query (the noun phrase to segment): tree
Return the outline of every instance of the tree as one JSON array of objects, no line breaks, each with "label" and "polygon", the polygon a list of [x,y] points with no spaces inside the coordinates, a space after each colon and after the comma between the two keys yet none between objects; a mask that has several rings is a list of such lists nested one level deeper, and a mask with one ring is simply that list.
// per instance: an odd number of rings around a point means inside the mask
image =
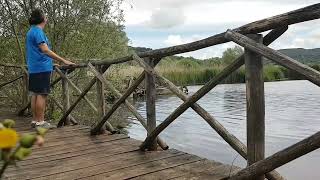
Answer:
[{"label": "tree", "polygon": [[[39,7],[45,12],[49,21],[45,30],[51,42],[53,49],[63,56],[80,60],[111,58],[121,55],[127,52],[127,46],[128,40],[124,31],[123,20],[123,11],[119,8],[123,0],[35,0],[0,0],[0,8],[1,12],[0,19],[0,47],[4,47],[0,52],[4,62],[9,62],[16,63],[21,62],[18,50],[18,44],[14,42],[17,35],[23,50],[24,46],[25,35],[29,28],[28,19],[30,12],[35,8]],[[16,48],[12,48],[13,44]]]},{"label": "tree", "polygon": [[243,54],[244,51],[243,50],[240,46],[236,46],[232,48],[228,48],[225,52],[224,50],[222,57],[222,62],[226,64],[229,64],[242,54]]}]

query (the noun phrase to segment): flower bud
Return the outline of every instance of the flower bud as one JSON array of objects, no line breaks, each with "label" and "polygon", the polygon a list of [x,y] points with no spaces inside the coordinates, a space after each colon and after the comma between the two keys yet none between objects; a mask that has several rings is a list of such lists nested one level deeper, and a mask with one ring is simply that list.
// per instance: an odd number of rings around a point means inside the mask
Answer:
[{"label": "flower bud", "polygon": [[2,122],[3,126],[5,126],[7,128],[13,128],[15,125],[15,121],[11,119],[6,119]]},{"label": "flower bud", "polygon": [[24,159],[29,155],[31,154],[31,149],[29,148],[20,147],[15,153],[14,155],[15,159],[19,160],[23,160]]},{"label": "flower bud", "polygon": [[32,147],[33,143],[34,144],[36,140],[36,135],[30,134],[25,134],[21,137],[20,141],[20,145],[25,148],[28,148]]},{"label": "flower bud", "polygon": [[48,129],[39,127],[37,129],[36,127],[37,134],[41,136],[43,136],[47,133]]}]

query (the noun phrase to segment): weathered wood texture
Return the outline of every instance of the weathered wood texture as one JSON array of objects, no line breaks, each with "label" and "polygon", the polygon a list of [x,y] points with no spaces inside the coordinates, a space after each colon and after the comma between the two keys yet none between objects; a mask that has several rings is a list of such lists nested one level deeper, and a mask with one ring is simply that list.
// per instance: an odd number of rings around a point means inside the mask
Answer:
[{"label": "weathered wood texture", "polygon": [[320,72],[319,72],[312,68],[295,60],[292,58],[268,47],[261,44],[257,43],[243,35],[233,31],[229,30],[228,30],[225,37],[244,47],[264,56],[265,57],[281,65],[302,75],[308,80],[317,85],[320,86]]},{"label": "weathered wood texture", "polygon": [[[45,138],[47,143],[42,147],[35,147],[30,157],[23,161],[19,162],[18,167],[10,166],[5,175],[5,179],[67,179],[129,179],[133,178],[138,179],[169,179],[178,177],[183,177],[187,179],[209,179],[213,180],[228,177],[231,169],[231,175],[237,172],[239,168],[204,159],[199,157],[175,150],[144,152],[139,151],[139,147],[140,141],[128,138],[126,135],[116,134],[113,135],[107,134],[96,136],[89,136],[89,132],[90,128],[83,128],[83,126],[69,126],[49,131]],[[19,133],[30,119],[12,116],[3,116],[2,114],[1,119],[9,118],[16,119]]]},{"label": "weathered wood texture", "polygon": [[[217,85],[224,79],[234,71],[239,68],[244,64],[244,60],[243,56],[241,56],[229,65],[216,76],[207,83],[195,93],[191,96],[181,105],[172,113],[159,125],[157,127],[145,140],[143,144],[141,145],[141,149],[145,149],[151,141],[153,141],[155,137],[159,135],[163,130],[177,118],[190,107],[197,101],[201,98]],[[273,36],[271,35],[267,37],[271,39],[271,40],[266,40],[266,42],[272,42],[272,38],[273,39],[275,40],[279,36]],[[277,35],[281,33],[276,33]]]},{"label": "weathered wood texture", "polygon": [[[96,134],[98,132],[117,109],[133,92],[143,81],[145,77],[145,72],[142,72],[139,76],[135,81],[121,97],[116,101],[108,111],[106,114],[97,124],[91,131],[92,134]],[[146,123],[147,122],[141,121],[138,119],[145,129],[147,128]],[[155,66],[160,60],[159,58],[156,62],[155,60]]]},{"label": "weathered wood texture", "polygon": [[[145,78],[146,96],[146,102],[147,122],[147,134],[149,135],[156,127],[156,103],[155,105],[156,98],[156,94],[155,77],[151,74],[146,72],[145,74]],[[151,142],[149,147],[146,148],[149,150],[156,150],[157,148],[157,146],[156,139],[152,142]],[[150,58],[146,58],[145,60],[148,65],[149,63],[149,65],[152,69],[154,66],[153,60]]]},{"label": "weathered wood texture", "polygon": [[[69,89],[69,85],[68,83],[66,74],[64,74],[64,77],[62,79],[62,93],[63,109],[63,113],[67,113],[66,112],[70,107],[70,100]],[[66,120],[64,121],[64,125],[70,125],[70,116],[67,116]]]},{"label": "weathered wood texture", "polygon": [[[63,105],[58,102],[55,98],[49,96],[50,100],[52,100],[57,107],[63,112],[64,110]],[[72,115],[69,115],[70,120],[73,125],[77,125],[78,123]]]},{"label": "weathered wood texture", "polygon": [[[97,100],[98,114],[101,119],[105,114],[106,109],[105,98],[104,91],[104,87],[103,83],[99,80],[98,79],[96,84],[97,96]],[[101,66],[96,66],[97,70],[99,73],[103,73],[102,70]]]},{"label": "weathered wood texture", "polygon": [[318,132],[313,135],[308,137],[297,143],[270,156],[265,159],[255,163],[248,167],[240,171],[236,174],[231,177],[230,180],[244,180],[255,177],[255,176],[263,174],[277,168],[298,158],[315,150],[320,148],[320,132]]},{"label": "weathered wood texture", "polygon": [[[247,49],[245,49],[244,57],[245,59],[246,81],[246,85],[247,119],[247,162],[248,166],[260,160],[264,159],[265,153],[265,113],[264,90],[263,67],[262,56],[258,54]],[[261,44],[262,42],[262,35],[255,34],[251,34],[247,36]],[[252,178],[255,180],[264,180],[264,175]]]},{"label": "weathered wood texture", "polygon": [[[101,82],[114,93],[115,96],[119,98],[123,97],[123,96],[119,91],[115,89],[113,85],[104,78],[94,67],[90,62],[88,65],[88,66],[90,69]],[[146,129],[147,127],[147,123],[145,119],[142,116],[136,109],[133,105],[126,100],[124,100],[124,103],[126,106],[139,121]],[[157,138],[157,141],[161,148],[165,150],[169,148],[164,141],[163,141],[159,138]],[[91,134],[95,134],[98,132],[96,131],[97,129],[99,133],[99,129],[94,128],[94,129],[91,130]],[[102,122],[104,121],[100,121],[100,123]],[[107,121],[104,122],[108,123]],[[108,115],[107,113],[106,117]]]},{"label": "weathered wood texture", "polygon": [[[223,125],[218,122],[215,118],[206,111],[199,105],[195,103],[190,107],[203,118],[221,137],[235,150],[244,158],[247,159],[247,147],[238,139],[232,134],[227,131],[223,126]],[[140,58],[135,54],[133,54],[133,59],[135,59],[145,70],[147,72],[151,74],[157,78],[161,83],[169,89],[181,99],[184,101],[188,100],[186,99],[189,97],[185,94],[171,82],[165,78],[160,75],[150,67]],[[267,178],[271,180],[277,180],[284,179],[278,172],[274,171],[273,171],[266,174]],[[279,34],[277,37],[280,36]],[[278,29],[277,32],[279,32]]]},{"label": "weathered wood texture", "polygon": [[[60,120],[59,119],[58,127],[61,127],[68,116],[73,110],[81,100],[90,90],[95,83],[96,83],[97,79],[95,78],[93,78],[85,88],[83,91],[76,100],[64,114]],[[112,132],[116,132],[115,131],[112,125],[108,122],[106,124],[107,128]],[[105,73],[108,68],[109,67],[103,67],[102,72]]]},{"label": "weathered wood texture", "polygon": [[[57,73],[69,83],[74,90],[80,94],[83,92],[67,77],[60,69],[56,67],[55,69]],[[98,112],[98,110],[95,106],[87,97],[88,96],[84,96],[83,98],[88,104],[95,112]]]}]

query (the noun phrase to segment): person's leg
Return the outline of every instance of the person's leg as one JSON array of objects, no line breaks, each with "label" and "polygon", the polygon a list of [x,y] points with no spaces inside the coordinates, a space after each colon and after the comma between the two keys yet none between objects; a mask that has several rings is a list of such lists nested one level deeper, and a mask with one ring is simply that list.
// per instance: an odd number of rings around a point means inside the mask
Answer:
[{"label": "person's leg", "polygon": [[33,119],[31,120],[35,121],[39,121],[37,120],[36,111],[36,107],[37,95],[32,95],[31,98],[31,102],[32,116]]},{"label": "person's leg", "polygon": [[44,120],[46,106],[46,102],[47,96],[45,95],[37,95],[36,100],[36,115],[37,119],[35,119],[39,122],[45,121]]}]

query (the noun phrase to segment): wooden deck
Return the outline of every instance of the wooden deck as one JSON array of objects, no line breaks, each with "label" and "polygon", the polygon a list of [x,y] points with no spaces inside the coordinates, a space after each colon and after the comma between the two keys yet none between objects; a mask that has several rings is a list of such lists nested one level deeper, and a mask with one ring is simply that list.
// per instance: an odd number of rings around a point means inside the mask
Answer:
[{"label": "wooden deck", "polygon": [[[106,134],[93,137],[89,135],[89,127],[77,125],[61,128],[49,131],[46,137],[46,143],[42,148],[35,147],[31,156],[25,160],[18,163],[18,167],[10,167],[5,174],[5,179],[81,179],[173,179],[220,179],[228,176],[230,172],[234,172],[236,168],[216,162],[207,160],[196,156],[173,149],[165,151],[147,152],[143,152],[139,151],[139,146],[142,142],[128,137],[127,135],[119,134],[114,135]],[[13,115],[2,115],[0,119],[9,118],[17,120],[16,129],[21,133],[30,132],[29,123],[30,119],[26,118],[17,117]]]}]

